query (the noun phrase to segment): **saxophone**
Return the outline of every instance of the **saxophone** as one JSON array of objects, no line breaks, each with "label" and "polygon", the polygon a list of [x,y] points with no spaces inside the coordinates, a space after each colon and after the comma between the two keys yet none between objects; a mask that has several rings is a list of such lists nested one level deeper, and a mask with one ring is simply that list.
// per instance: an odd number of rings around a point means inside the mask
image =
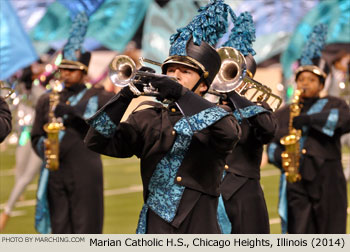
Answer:
[{"label": "saxophone", "polygon": [[285,172],[286,178],[288,182],[293,183],[300,181],[301,177],[299,171],[300,149],[300,145],[299,141],[301,137],[302,131],[297,129],[293,128],[293,118],[299,115],[301,111],[301,106],[299,100],[302,90],[298,89],[294,92],[294,97],[290,106],[290,112],[289,123],[288,127],[289,131],[288,135],[285,136],[280,139],[280,143],[285,146],[285,151],[283,151],[281,155],[282,159],[282,166]]},{"label": "saxophone", "polygon": [[43,128],[47,134],[47,138],[45,140],[45,154],[46,168],[52,171],[57,171],[59,167],[59,132],[64,129],[63,123],[58,120],[54,115],[54,111],[56,107],[59,102],[59,96],[58,92],[61,86],[60,81],[55,81],[53,85],[52,91],[49,96],[49,115],[48,113],[49,118],[48,122],[43,127]]}]

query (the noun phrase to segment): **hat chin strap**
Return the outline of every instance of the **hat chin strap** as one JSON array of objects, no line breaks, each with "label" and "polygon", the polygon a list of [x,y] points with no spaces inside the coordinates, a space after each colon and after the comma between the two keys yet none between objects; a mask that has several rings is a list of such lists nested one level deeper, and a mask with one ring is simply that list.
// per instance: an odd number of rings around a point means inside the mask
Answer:
[{"label": "hat chin strap", "polygon": [[[201,74],[200,78],[199,79],[192,89],[191,90],[192,92],[196,92],[195,91],[198,87],[203,80],[204,82],[204,74]],[[208,88],[209,90],[209,87]]]}]

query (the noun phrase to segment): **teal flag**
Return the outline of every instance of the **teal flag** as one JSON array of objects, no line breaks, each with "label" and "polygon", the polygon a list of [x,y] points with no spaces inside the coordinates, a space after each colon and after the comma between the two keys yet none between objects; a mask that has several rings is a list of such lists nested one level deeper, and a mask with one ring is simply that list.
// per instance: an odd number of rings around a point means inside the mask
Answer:
[{"label": "teal flag", "polygon": [[[151,0],[105,0],[93,14],[89,17],[89,26],[87,31],[86,38],[93,38],[109,49],[121,52],[133,37],[142,21]],[[72,24],[69,10],[59,2],[55,2],[49,6],[46,14],[31,32],[31,38],[39,45],[44,42],[48,43],[61,40],[68,38],[68,32]]]},{"label": "teal flag", "polygon": [[320,23],[327,24],[328,28],[328,33],[326,41],[326,44],[337,43],[350,43],[350,0],[329,0],[327,1],[322,1],[308,13],[297,27],[292,37],[291,38],[287,48],[281,57],[281,62],[285,79],[289,79],[293,74],[292,64],[300,58],[304,46],[307,40],[307,36],[311,33],[312,29],[315,25]]},{"label": "teal flag", "polygon": [[18,70],[27,66],[34,62],[38,57],[36,52],[16,13],[8,0],[1,0],[0,3],[0,80],[4,80],[8,78]]},{"label": "teal flag", "polygon": [[[162,8],[153,0],[152,1],[148,9],[143,28],[142,49],[143,57],[159,62],[163,62],[169,54],[170,42],[170,36],[177,31],[176,29],[186,26],[197,13],[198,8],[193,1],[173,0],[169,2]],[[154,66],[154,65],[149,65],[159,71],[161,69]]]}]

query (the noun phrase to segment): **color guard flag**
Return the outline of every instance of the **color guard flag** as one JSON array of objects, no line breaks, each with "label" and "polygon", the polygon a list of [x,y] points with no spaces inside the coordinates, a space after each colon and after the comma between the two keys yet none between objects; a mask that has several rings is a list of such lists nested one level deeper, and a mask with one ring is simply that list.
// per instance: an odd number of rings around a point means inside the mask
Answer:
[{"label": "color guard flag", "polygon": [[0,69],[0,80],[4,80],[8,78],[18,70],[27,66],[39,58],[33,47],[31,41],[23,28],[21,23],[18,17],[13,8],[8,0],[0,1]]}]

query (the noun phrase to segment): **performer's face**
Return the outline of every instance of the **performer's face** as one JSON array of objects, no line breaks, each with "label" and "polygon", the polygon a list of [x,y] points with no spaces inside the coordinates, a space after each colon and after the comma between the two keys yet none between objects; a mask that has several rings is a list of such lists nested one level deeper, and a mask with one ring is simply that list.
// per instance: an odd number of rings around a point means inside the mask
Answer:
[{"label": "performer's face", "polygon": [[318,97],[320,92],[323,88],[323,84],[320,81],[319,77],[311,72],[305,71],[301,73],[300,73],[296,81],[298,90],[299,89],[303,89],[304,91],[301,96],[301,97],[305,98]]},{"label": "performer's face", "polygon": [[61,76],[60,80],[64,82],[65,86],[68,87],[73,86],[73,85],[82,83],[85,75],[84,75],[83,71],[79,70],[71,69],[60,69]]},{"label": "performer's face", "polygon": [[[179,64],[170,64],[167,69],[166,75],[170,76],[175,77],[180,84],[190,90],[192,89],[200,78],[200,76],[197,71],[189,67]],[[196,94],[200,95],[207,90],[207,86],[202,82],[195,91]]]}]

